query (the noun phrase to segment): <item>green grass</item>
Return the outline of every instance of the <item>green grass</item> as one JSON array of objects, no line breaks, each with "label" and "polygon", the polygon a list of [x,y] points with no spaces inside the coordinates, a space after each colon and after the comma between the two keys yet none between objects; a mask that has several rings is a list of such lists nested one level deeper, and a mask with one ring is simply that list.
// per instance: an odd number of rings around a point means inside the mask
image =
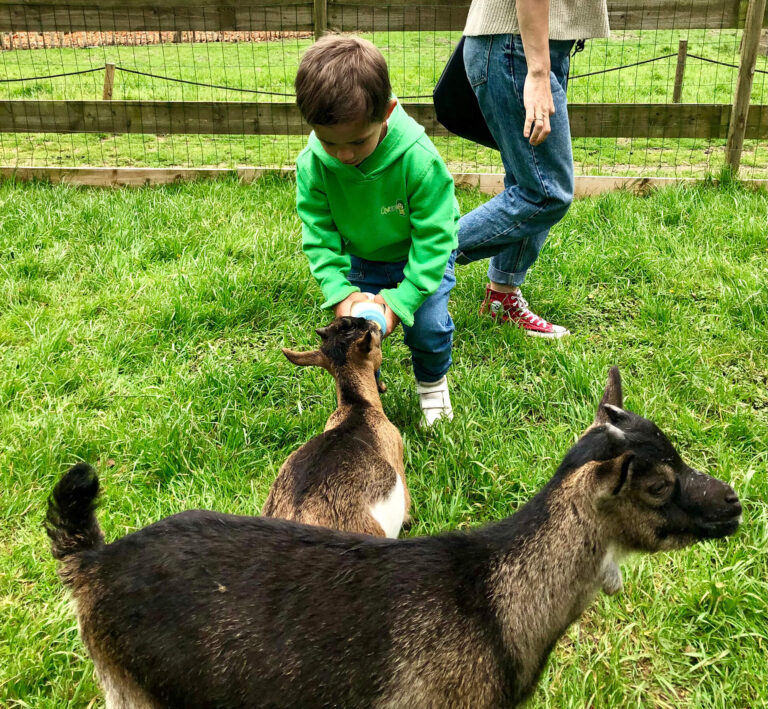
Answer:
[{"label": "green grass", "polygon": [[[289,39],[274,42],[173,44],[76,49],[14,50],[0,53],[0,78],[16,78],[80,70],[101,66],[106,62],[150,73],[225,86],[290,94],[300,55],[310,43],[310,39]],[[305,142],[301,136],[157,136],[146,134],[0,134],[0,165],[226,166],[291,164]],[[651,171],[660,175],[702,175],[716,172],[723,166],[724,140],[630,139],[589,138],[575,140],[574,153],[580,174],[634,174]],[[740,31],[721,30],[617,32],[612,39],[588,41],[586,51],[575,56],[571,67],[574,76],[676,53],[679,39],[688,39],[690,54],[738,65]],[[389,63],[394,91],[401,96],[429,96],[459,35],[447,32],[398,32],[365,34],[381,48]],[[569,92],[570,102],[607,103],[671,103],[677,57],[662,61],[571,81]],[[117,72],[113,99],[287,101],[291,98],[262,96],[181,84]],[[96,73],[32,82],[0,83],[0,99],[101,99],[103,73]],[[731,104],[733,97],[737,70],[688,58],[682,102]],[[498,153],[455,138],[435,138],[437,146],[453,171],[501,171]],[[767,177],[768,143],[751,140],[746,142],[742,176]],[[756,74],[752,94],[754,104],[768,103],[768,75]],[[768,57],[759,57],[757,69],[768,70]]]},{"label": "green grass", "polygon": [[[416,535],[474,526],[511,513],[545,483],[580,432],[590,423],[610,364],[621,366],[627,407],[655,420],[679,447],[687,463],[731,482],[745,503],[744,524],[735,537],[668,554],[636,558],[625,565],[625,590],[614,598],[600,597],[557,645],[530,706],[540,708],[631,707],[752,708],[768,705],[768,451],[768,195],[730,184],[655,192],[645,199],[617,193],[578,202],[557,227],[526,284],[525,294],[541,313],[572,328],[573,336],[559,343],[537,341],[476,316],[484,282],[484,264],[460,268],[451,306],[457,327],[452,386],[456,420],[427,433],[416,428],[418,407],[406,350],[398,331],[385,344],[386,413],[403,432]],[[101,191],[30,184],[0,185],[0,706],[48,708],[101,706],[99,692],[42,529],[45,498],[67,466],[82,458],[97,465],[105,491],[99,517],[109,540],[183,509],[202,507],[243,514],[257,513],[279,466],[291,451],[321,430],[334,405],[334,390],[327,372],[295,368],[283,358],[279,347],[314,348],[314,328],[329,319],[300,249],[292,183],[267,179],[248,186],[226,181],[130,191]],[[481,194],[459,193],[463,212],[485,199]]]}]

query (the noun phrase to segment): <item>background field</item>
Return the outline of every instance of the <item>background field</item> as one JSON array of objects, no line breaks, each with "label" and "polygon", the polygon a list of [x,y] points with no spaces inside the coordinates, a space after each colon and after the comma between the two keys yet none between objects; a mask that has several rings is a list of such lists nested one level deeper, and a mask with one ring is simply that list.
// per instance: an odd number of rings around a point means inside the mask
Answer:
[{"label": "background field", "polygon": [[[452,386],[456,420],[426,433],[416,427],[418,404],[400,331],[385,343],[386,412],[403,433],[415,521],[412,536],[474,526],[509,514],[544,484],[576,437],[590,422],[610,364],[621,366],[627,407],[657,421],[692,465],[731,482],[745,503],[744,525],[736,537],[676,553],[634,559],[625,565],[625,591],[613,598],[601,597],[556,647],[531,707],[700,707],[730,709],[768,706],[768,480],[768,225],[768,196],[728,185],[657,192],[643,199],[619,193],[577,203],[556,229],[525,289],[535,308],[575,333],[559,344],[527,338],[475,315],[485,280],[482,264],[461,268],[451,305],[457,328]],[[291,451],[320,430],[334,405],[333,382],[322,370],[296,369],[281,356],[280,346],[315,347],[314,327],[328,320],[300,249],[291,182],[268,179],[249,186],[226,182],[132,191],[101,191],[3,183],[0,190],[0,706],[41,708],[101,706],[101,699],[41,529],[45,497],[67,466],[81,458],[97,465],[105,491],[99,517],[109,540],[180,510],[202,507],[243,514],[257,514],[280,464]],[[460,192],[463,212],[484,200],[483,195]]]},{"label": "background field", "polygon": [[[711,63],[739,64],[740,30],[684,30],[615,32],[611,39],[590,40],[584,51],[573,58],[568,100],[574,103],[671,103],[679,39],[687,39],[689,55],[681,103],[731,105],[738,69]],[[261,42],[214,42],[73,48],[21,49],[0,52],[0,80],[86,70],[112,62],[126,69],[218,86],[290,94],[297,65],[311,38],[289,37],[281,40]],[[289,166],[305,142],[303,136],[263,136],[151,135],[154,125],[148,125],[146,134],[0,134],[0,165],[99,166]],[[574,155],[578,174],[699,176],[716,173],[724,162],[724,140],[620,138],[575,138]],[[394,91],[401,97],[420,96],[428,98],[460,33],[452,32],[391,32],[364,34],[383,50],[389,63]],[[225,100],[234,101],[292,101],[291,96],[273,96],[202,87],[117,71],[113,98],[171,101]],[[103,71],[47,80],[0,83],[0,99],[48,99],[89,100],[102,98]],[[497,153],[456,138],[435,137],[436,144],[453,171],[498,172],[502,169]],[[742,177],[768,178],[768,146],[765,141],[748,140],[742,160]],[[753,104],[768,104],[768,73],[768,56],[759,56],[752,94]],[[636,66],[632,64],[669,55],[666,59]],[[628,65],[626,69],[604,73],[598,72]]]}]

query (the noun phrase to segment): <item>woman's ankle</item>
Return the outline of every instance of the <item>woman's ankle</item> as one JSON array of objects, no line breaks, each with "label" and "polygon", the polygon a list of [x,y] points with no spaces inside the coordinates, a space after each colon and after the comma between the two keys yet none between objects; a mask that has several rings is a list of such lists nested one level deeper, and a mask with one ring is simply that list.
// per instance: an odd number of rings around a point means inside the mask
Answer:
[{"label": "woman's ankle", "polygon": [[490,286],[491,290],[500,293],[512,293],[517,295],[521,292],[519,286],[510,285],[497,283],[491,281]]}]

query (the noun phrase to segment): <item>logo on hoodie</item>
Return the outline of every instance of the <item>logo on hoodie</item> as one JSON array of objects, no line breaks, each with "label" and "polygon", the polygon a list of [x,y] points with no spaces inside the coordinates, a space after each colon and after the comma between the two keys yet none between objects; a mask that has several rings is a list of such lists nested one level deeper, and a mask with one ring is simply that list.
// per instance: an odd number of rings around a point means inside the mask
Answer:
[{"label": "logo on hoodie", "polygon": [[401,216],[406,216],[405,205],[402,200],[397,200],[395,204],[388,206],[381,206],[381,214],[384,215],[393,213],[397,213]]}]

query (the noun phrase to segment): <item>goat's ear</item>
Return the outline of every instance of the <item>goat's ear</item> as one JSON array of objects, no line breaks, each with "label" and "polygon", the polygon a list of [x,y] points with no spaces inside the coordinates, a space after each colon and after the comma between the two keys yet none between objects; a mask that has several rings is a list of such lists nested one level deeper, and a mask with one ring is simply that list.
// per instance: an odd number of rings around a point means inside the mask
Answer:
[{"label": "goat's ear", "polygon": [[[614,445],[624,445],[626,442],[626,434],[619,428],[610,421],[604,425],[604,429],[609,441]],[[621,409],[616,409],[616,411],[624,412]],[[616,407],[610,407],[610,409],[614,409]]]},{"label": "goat's ear", "polygon": [[324,340],[329,336],[330,332],[330,327],[325,326],[327,327],[321,327],[316,329],[315,331],[318,336],[323,340]]},{"label": "goat's ear", "polygon": [[358,351],[363,354],[367,354],[371,351],[372,347],[372,341],[373,337],[371,331],[367,331],[355,344]]},{"label": "goat's ear", "polygon": [[603,485],[603,492],[606,497],[614,497],[620,494],[624,488],[630,475],[631,464],[635,456],[632,452],[626,451],[618,457],[598,463],[597,474]]},{"label": "goat's ear", "polygon": [[284,347],[282,351],[288,360],[294,364],[300,366],[314,366],[327,367],[327,362],[325,356],[320,350],[316,350],[304,352],[295,351]]},{"label": "goat's ear", "polygon": [[621,379],[618,367],[615,366],[610,369],[606,386],[595,417],[594,424],[618,423],[620,417],[617,412],[623,412],[623,399]]},{"label": "goat's ear", "polygon": [[599,425],[603,424],[613,426],[619,426],[628,419],[628,413],[624,410],[610,404],[600,404],[596,417],[595,423]]}]

